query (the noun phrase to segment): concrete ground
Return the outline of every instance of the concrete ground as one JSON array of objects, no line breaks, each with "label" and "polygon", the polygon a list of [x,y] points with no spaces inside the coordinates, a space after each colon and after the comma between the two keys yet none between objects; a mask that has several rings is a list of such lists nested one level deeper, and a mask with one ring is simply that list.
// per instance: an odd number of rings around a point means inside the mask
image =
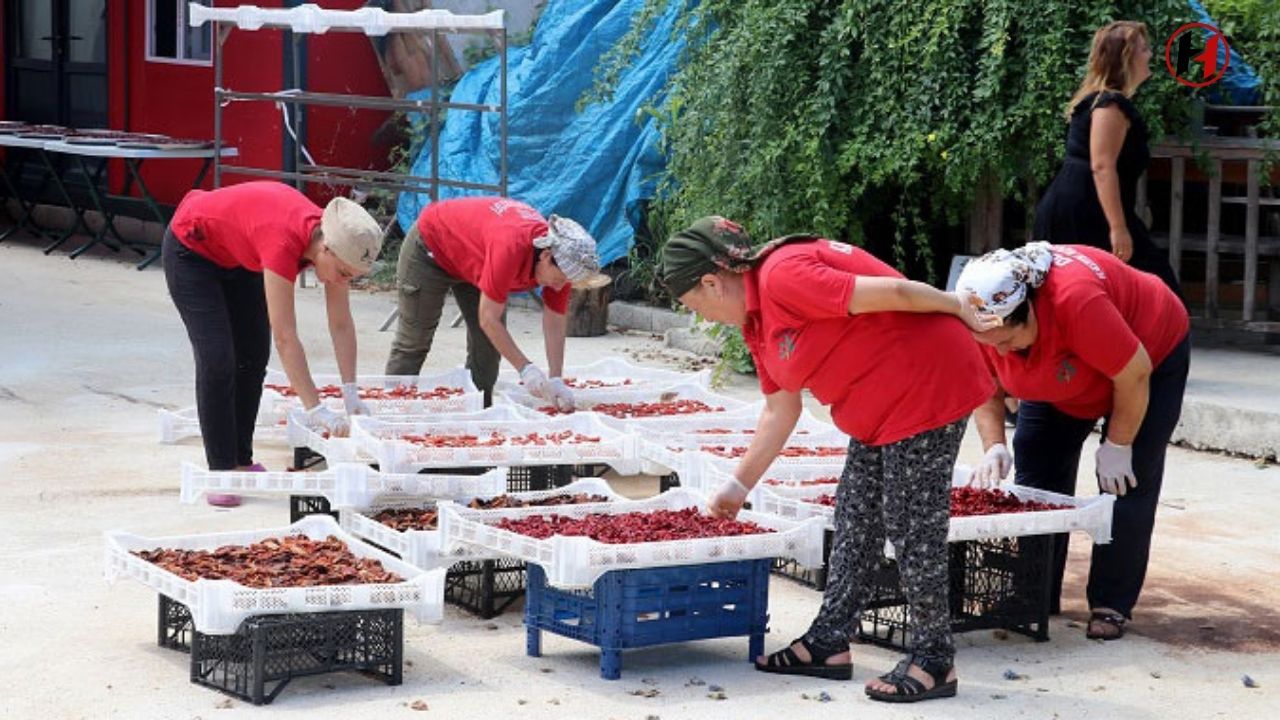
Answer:
[{"label": "concrete ground", "polygon": [[[186,656],[156,647],[156,593],[130,580],[109,587],[102,579],[102,532],[117,528],[158,535],[283,526],[287,520],[285,500],[252,499],[231,512],[178,504],[178,465],[203,458],[198,444],[157,445],[155,410],[192,404],[192,359],[159,270],[139,271],[106,253],[70,262],[64,255],[42,256],[34,239],[0,243],[0,344],[0,474],[5,500],[0,506],[0,698],[2,718],[224,718],[271,715],[359,718],[431,717],[734,718],[814,717],[1274,718],[1280,708],[1280,534],[1280,469],[1232,457],[1171,448],[1146,591],[1126,640],[1104,644],[1083,639],[1082,574],[1087,566],[1087,539],[1073,540],[1065,614],[1052,622],[1050,643],[980,631],[957,636],[960,697],[904,709],[872,703],[862,696],[862,682],[893,667],[897,655],[871,647],[855,647],[854,682],[787,679],[756,673],[746,662],[746,639],[708,641],[627,652],[620,681],[599,679],[597,653],[585,645],[548,635],[541,659],[527,658],[519,612],[484,622],[449,608],[442,626],[407,625],[405,684],[390,688],[349,673],[297,681],[264,711],[189,683]],[[611,335],[569,341],[569,358],[583,362],[618,353],[665,366],[690,360],[646,335]],[[770,650],[802,633],[820,603],[818,594],[776,577],[772,585]],[[375,331],[391,305],[390,295],[360,293],[354,297],[363,371],[379,372],[391,338]],[[314,369],[334,368],[318,289],[298,291],[302,332]],[[462,363],[463,330],[441,329],[429,366],[443,368]],[[537,316],[526,311],[511,312],[515,337],[538,358]],[[260,443],[259,459],[273,469],[288,465],[288,449]],[[751,379],[738,377],[725,392],[751,398]],[[971,432],[960,458],[973,463],[981,453]],[[1257,389],[1275,398],[1280,374],[1272,372]],[[1082,464],[1081,493],[1093,494],[1088,461]],[[709,698],[711,684],[723,687],[724,700]],[[1245,673],[1261,687],[1244,687]]]}]

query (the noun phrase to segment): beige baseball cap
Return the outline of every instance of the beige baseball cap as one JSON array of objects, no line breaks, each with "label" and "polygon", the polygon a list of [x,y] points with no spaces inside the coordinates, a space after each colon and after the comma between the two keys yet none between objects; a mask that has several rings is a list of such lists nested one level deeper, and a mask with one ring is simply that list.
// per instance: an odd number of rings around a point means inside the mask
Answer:
[{"label": "beige baseball cap", "polygon": [[341,260],[355,268],[362,274],[367,273],[380,252],[384,235],[377,221],[359,204],[345,197],[335,197],[324,208],[321,219],[321,229],[326,247]]}]

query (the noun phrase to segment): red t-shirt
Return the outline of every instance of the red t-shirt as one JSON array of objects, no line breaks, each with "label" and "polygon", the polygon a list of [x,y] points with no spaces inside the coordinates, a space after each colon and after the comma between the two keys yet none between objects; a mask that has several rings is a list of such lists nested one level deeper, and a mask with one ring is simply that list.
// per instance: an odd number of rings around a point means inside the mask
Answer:
[{"label": "red t-shirt", "polygon": [[866,445],[886,445],[961,419],[992,396],[995,388],[973,337],[958,318],[936,314],[889,312],[849,315],[848,306],[860,276],[903,277],[900,273],[863,250],[841,242],[819,240],[782,246],[746,276],[748,318],[742,332],[756,365],[762,391],[769,395],[781,389],[796,392],[806,387],[819,401],[832,407],[833,420],[840,429]]},{"label": "red t-shirt", "polygon": [[1114,376],[1127,365],[1141,342],[1154,366],[1162,362],[1189,332],[1189,317],[1179,298],[1156,276],[1132,268],[1105,250],[1084,246],[1053,246],[1053,265],[1031,301],[1039,331],[1033,344],[1024,352],[1009,352],[1002,358],[993,346],[982,346],[988,365],[1010,396],[1049,403],[1066,414],[1083,419],[1096,419],[1112,410]]},{"label": "red t-shirt", "polygon": [[192,190],[183,198],[170,222],[170,229],[183,245],[221,267],[229,269],[238,267],[260,273],[266,268],[289,280],[294,280],[303,264],[302,257],[321,218],[322,209],[295,188],[281,183],[255,180],[210,191]]},{"label": "red t-shirt", "polygon": [[[533,240],[547,233],[547,221],[535,209],[521,202],[502,197],[474,197],[439,201],[428,206],[418,218],[418,228],[424,243],[442,269],[454,277],[476,286],[494,302],[507,303],[508,293],[528,291],[539,286],[534,275],[534,256]],[[559,314],[565,314],[571,289],[567,283],[561,290],[543,288],[542,298],[546,307]]]}]

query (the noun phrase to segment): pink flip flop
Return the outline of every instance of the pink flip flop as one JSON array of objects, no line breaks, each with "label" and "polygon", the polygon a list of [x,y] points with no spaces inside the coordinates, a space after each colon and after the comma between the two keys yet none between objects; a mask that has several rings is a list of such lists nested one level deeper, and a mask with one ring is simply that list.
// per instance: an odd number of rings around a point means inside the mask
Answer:
[{"label": "pink flip flop", "polygon": [[[230,494],[211,494],[207,496],[207,503],[213,506],[227,508],[238,507],[242,502],[241,496]],[[248,472],[265,472],[268,470],[258,462],[242,470]]]}]

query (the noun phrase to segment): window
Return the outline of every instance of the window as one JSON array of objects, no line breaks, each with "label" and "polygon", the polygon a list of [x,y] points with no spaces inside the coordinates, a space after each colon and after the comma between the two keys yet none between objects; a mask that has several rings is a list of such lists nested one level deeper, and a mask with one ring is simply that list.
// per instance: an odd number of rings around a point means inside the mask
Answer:
[{"label": "window", "polygon": [[[173,62],[210,65],[212,43],[211,39],[212,23],[206,23],[200,27],[192,28],[188,22],[188,0],[147,0],[147,23],[149,29],[147,43],[147,61]],[[212,6],[212,0],[193,0],[200,5]]]}]

